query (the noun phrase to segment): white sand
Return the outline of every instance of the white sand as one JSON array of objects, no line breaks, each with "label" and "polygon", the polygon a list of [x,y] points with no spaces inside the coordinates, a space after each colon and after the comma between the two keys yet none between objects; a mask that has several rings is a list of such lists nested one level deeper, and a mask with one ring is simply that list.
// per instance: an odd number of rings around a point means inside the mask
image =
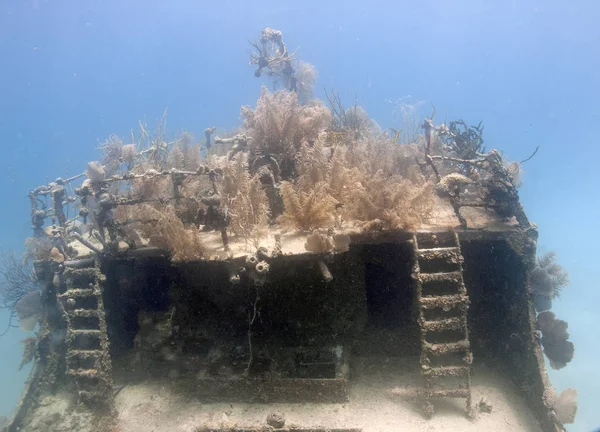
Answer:
[{"label": "white sand", "polygon": [[418,371],[408,366],[406,360],[390,359],[382,360],[358,361],[354,368],[354,376],[350,384],[349,399],[348,403],[272,404],[214,403],[204,404],[199,401],[190,400],[174,394],[170,385],[149,382],[127,386],[118,394],[116,401],[119,417],[118,431],[137,432],[192,432],[201,427],[210,427],[218,430],[236,427],[265,427],[267,415],[274,412],[282,413],[286,419],[286,426],[330,428],[362,428],[364,432],[425,431],[429,432],[440,431],[449,432],[468,431],[542,431],[512,384],[499,373],[481,365],[475,367],[473,373],[473,402],[475,406],[483,397],[493,406],[492,413],[477,413],[473,420],[466,416],[464,399],[445,399],[436,404],[436,415],[430,420],[423,418],[419,401],[414,392],[420,382]]},{"label": "white sand", "polygon": [[[205,250],[204,260],[221,260],[250,255],[256,252],[257,245],[271,251],[275,248],[275,234],[281,234],[281,252],[286,255],[294,255],[307,253],[304,246],[308,233],[282,232],[280,228],[275,227],[259,238],[253,239],[247,239],[231,235],[229,237],[229,251],[225,251],[220,232],[213,231],[207,232],[200,232],[200,237]],[[482,208],[465,207],[461,209],[461,213],[468,223],[470,229],[494,231],[507,231],[514,230],[518,225],[514,219],[506,221],[500,218],[492,211],[488,211]],[[435,208],[428,221],[421,226],[420,230],[442,231],[459,228],[459,223],[450,205],[447,201],[437,198]],[[351,235],[362,233],[361,223],[350,221],[346,221],[341,228],[336,228],[336,233],[347,233]],[[79,259],[90,255],[91,251],[77,240],[73,240],[70,244],[77,252]],[[85,238],[97,248],[102,249],[102,245],[95,239],[86,235]],[[119,247],[123,251],[128,248],[125,242],[121,241]],[[143,240],[139,246],[146,245]]]}]

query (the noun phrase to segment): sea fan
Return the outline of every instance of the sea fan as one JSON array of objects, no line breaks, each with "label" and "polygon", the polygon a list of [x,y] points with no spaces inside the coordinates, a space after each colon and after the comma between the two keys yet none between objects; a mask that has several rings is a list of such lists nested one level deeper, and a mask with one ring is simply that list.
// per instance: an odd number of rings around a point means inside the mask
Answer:
[{"label": "sea fan", "polygon": [[538,326],[542,334],[542,338],[541,342],[545,353],[549,360],[550,366],[554,369],[560,369],[566,366],[572,359],[574,355],[574,344],[568,340],[569,336],[568,330],[568,322],[557,319],[554,313],[550,311],[545,311],[538,314],[537,319]]},{"label": "sea fan", "polygon": [[[41,309],[38,280],[29,262],[29,258],[42,259],[49,259],[52,245],[45,242],[41,244],[48,247],[43,249],[43,258],[39,249],[28,251],[22,260],[13,253],[6,253],[0,250],[0,309],[6,309],[9,313],[9,320],[7,328],[0,335],[4,335],[12,326],[12,320],[17,316],[20,320],[20,326],[26,330],[33,330],[38,320]],[[33,242],[26,242],[31,248]]]},{"label": "sea fan", "polygon": [[40,292],[37,290],[30,292],[22,297],[15,305],[15,311],[19,319],[20,328],[25,331],[33,331],[40,318],[42,311],[40,296]]},{"label": "sea fan", "polygon": [[25,240],[24,245],[23,262],[30,262],[34,260],[45,260],[50,258],[50,254],[53,247],[52,237],[47,236],[40,237],[30,237]]},{"label": "sea fan", "polygon": [[577,396],[578,394],[576,389],[571,388],[567,388],[560,393],[554,402],[554,408],[558,421],[563,424],[570,424],[574,422],[577,410]]}]

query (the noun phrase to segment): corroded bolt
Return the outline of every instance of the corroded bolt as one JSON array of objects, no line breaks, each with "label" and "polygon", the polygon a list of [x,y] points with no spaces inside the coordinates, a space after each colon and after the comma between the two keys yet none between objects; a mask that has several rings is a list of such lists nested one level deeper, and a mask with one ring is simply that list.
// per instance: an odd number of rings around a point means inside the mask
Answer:
[{"label": "corroded bolt", "polygon": [[258,262],[257,256],[251,255],[246,258],[246,266],[250,267],[254,267]]}]

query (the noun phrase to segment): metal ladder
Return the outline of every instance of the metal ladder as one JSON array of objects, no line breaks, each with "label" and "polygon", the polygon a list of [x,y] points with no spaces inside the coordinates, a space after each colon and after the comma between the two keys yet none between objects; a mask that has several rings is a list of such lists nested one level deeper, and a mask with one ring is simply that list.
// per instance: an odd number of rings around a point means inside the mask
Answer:
[{"label": "metal ladder", "polygon": [[67,347],[66,357],[67,375],[74,381],[78,394],[78,401],[94,408],[111,407],[113,402],[112,379],[112,366],[110,356],[102,293],[102,284],[105,279],[96,261],[95,265],[83,268],[66,268],[64,272],[66,290],[58,296],[64,308],[68,322],[66,341]]},{"label": "metal ladder", "polygon": [[418,232],[413,235],[414,250],[413,277],[415,281],[419,313],[418,318],[421,336],[421,353],[420,360],[422,375],[424,379],[424,410],[426,415],[430,417],[435,413],[431,399],[445,397],[466,399],[466,409],[469,417],[472,413],[471,384],[471,371],[472,355],[470,347],[467,319],[469,300],[463,278],[462,257],[458,235],[454,232]]}]

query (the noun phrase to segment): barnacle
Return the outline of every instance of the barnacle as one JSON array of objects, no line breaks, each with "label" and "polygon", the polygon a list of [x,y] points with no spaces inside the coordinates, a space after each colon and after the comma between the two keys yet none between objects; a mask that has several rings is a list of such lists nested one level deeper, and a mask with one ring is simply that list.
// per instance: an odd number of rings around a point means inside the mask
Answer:
[{"label": "barnacle", "polygon": [[261,261],[256,264],[255,269],[258,275],[265,275],[269,270],[269,264],[265,261]]}]

